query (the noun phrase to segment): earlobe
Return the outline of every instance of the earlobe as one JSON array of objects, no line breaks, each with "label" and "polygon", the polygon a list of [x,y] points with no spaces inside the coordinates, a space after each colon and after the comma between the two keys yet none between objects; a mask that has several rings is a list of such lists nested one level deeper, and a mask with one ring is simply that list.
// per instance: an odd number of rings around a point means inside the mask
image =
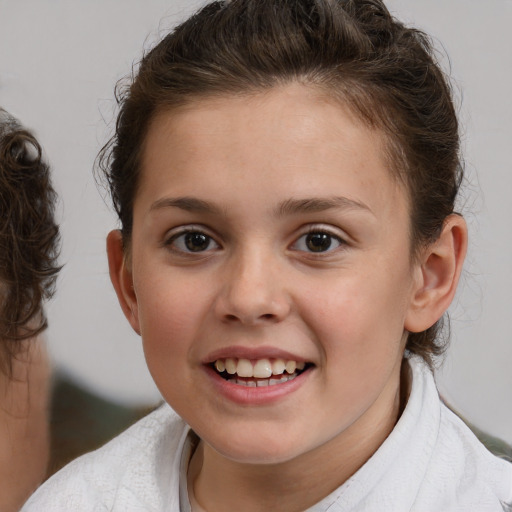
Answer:
[{"label": "earlobe", "polygon": [[448,308],[454,297],[461,272],[466,253],[468,236],[466,223],[460,215],[452,214],[445,221],[441,234],[437,240],[425,248],[418,264],[417,273],[418,277],[409,310],[406,318],[405,327],[409,332],[420,332],[429,328],[438,320]]},{"label": "earlobe", "polygon": [[132,273],[123,248],[123,244],[122,235],[120,230],[112,230],[107,237],[107,250],[110,278],[117,295],[120,305],[125,315],[133,329],[140,335],[140,328],[138,314],[137,299],[133,284]]}]

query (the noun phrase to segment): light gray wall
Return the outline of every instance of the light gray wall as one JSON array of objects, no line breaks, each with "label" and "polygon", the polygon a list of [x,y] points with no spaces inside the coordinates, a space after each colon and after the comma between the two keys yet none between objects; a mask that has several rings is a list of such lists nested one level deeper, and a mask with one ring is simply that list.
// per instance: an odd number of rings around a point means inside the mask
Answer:
[{"label": "light gray wall", "polygon": [[[111,130],[114,107],[113,84],[130,71],[132,62],[140,57],[143,46],[150,47],[159,34],[192,11],[199,1],[129,0],[0,0],[0,104],[14,114],[37,133],[53,165],[56,187],[61,197],[59,213],[62,224],[64,269],[60,278],[57,297],[49,306],[49,347],[57,364],[99,393],[131,404],[156,400],[159,396],[146,370],[138,337],[131,332],[119,309],[108,279],[104,245],[105,235],[117,223],[98,193],[91,172],[95,156]],[[461,206],[470,226],[470,251],[462,286],[452,311],[452,347],[438,379],[442,393],[472,421],[512,442],[512,338],[508,324],[512,319],[512,169],[510,150],[512,135],[512,0],[393,0],[387,5],[402,18],[424,28],[443,44],[449,56],[458,97],[463,99],[461,111],[468,178]]]}]

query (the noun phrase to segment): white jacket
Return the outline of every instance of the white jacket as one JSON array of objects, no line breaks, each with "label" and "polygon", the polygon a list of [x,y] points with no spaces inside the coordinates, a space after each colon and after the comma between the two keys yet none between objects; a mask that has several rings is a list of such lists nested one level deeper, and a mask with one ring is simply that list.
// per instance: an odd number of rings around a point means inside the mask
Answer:
[{"label": "white jacket", "polygon": [[[466,425],[441,403],[430,371],[418,357],[409,360],[413,375],[411,392],[406,408],[393,431],[373,456],[347,481],[307,512],[502,512],[512,504],[512,464],[493,456],[476,438]],[[82,511],[141,512],[190,512],[186,489],[186,472],[191,442],[190,428],[167,405],[163,405],[102,448],[75,460],[46,482],[25,505],[21,512],[78,512]]]}]

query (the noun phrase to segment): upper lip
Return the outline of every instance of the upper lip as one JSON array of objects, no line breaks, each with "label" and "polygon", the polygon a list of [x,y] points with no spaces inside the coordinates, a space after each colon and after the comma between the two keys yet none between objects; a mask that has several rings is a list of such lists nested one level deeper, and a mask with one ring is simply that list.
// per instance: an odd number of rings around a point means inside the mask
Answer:
[{"label": "upper lip", "polygon": [[263,359],[282,359],[287,361],[308,362],[305,358],[291,352],[286,351],[276,347],[267,346],[253,347],[249,347],[236,345],[215,350],[208,354],[203,360],[203,364],[210,364],[219,359],[233,358],[240,359],[256,360]]}]

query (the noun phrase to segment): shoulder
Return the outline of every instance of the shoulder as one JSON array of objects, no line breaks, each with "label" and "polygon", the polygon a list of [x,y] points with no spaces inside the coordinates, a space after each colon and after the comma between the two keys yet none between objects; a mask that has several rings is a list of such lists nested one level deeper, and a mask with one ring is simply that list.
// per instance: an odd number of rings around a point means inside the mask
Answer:
[{"label": "shoulder", "polygon": [[480,441],[464,422],[445,406],[441,404],[441,421],[438,442],[432,458],[431,467],[437,474],[434,484],[439,486],[443,482],[452,482],[452,490],[458,497],[457,510],[469,510],[480,500],[482,504],[480,510],[485,511],[502,510],[501,505],[505,503],[512,504],[512,463],[493,455]]},{"label": "shoulder", "polygon": [[31,497],[22,510],[28,512],[93,510],[97,511],[138,510],[163,510],[173,481],[178,490],[180,453],[189,428],[172,410],[169,405],[165,404],[141,420],[100,449],[85,455],[70,463],[50,479]]},{"label": "shoulder", "polygon": [[[512,504],[512,464],[492,454],[480,441],[466,424],[437,398],[437,391],[434,387],[438,404],[438,421],[429,426],[437,430],[429,461],[418,497],[418,502],[436,497],[435,501],[440,510],[453,511],[479,510],[479,512],[503,511],[503,504]],[[428,406],[422,409],[423,422],[429,421],[424,417],[430,413]],[[426,379],[433,379],[430,375]]]}]

